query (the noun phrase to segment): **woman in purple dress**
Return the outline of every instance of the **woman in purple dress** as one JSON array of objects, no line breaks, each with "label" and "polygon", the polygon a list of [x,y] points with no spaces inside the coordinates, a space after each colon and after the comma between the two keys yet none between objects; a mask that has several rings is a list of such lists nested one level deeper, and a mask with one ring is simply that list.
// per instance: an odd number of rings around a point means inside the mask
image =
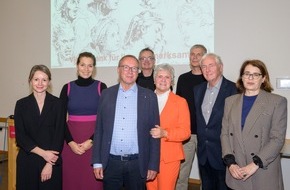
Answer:
[{"label": "woman in purple dress", "polygon": [[65,103],[65,107],[68,114],[67,121],[67,125],[65,133],[65,141],[62,155],[63,159],[63,190],[102,190],[102,182],[95,179],[92,166],[91,167],[92,148],[94,131],[96,124],[98,104],[101,92],[103,89],[107,88],[106,84],[92,78],[96,63],[95,57],[92,53],[84,52],[79,55],[77,62],[77,69],[78,79],[70,82],[64,85],[61,92],[60,97]]}]

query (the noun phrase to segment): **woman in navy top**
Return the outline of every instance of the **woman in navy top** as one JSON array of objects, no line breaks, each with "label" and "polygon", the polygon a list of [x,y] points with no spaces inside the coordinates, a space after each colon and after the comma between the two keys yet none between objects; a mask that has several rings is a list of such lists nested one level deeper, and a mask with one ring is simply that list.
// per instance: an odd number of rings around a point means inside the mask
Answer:
[{"label": "woman in navy top", "polygon": [[74,190],[87,189],[102,190],[102,182],[95,179],[92,166],[91,165],[92,153],[93,135],[96,124],[98,104],[101,92],[103,89],[107,88],[106,84],[92,78],[96,63],[95,57],[92,53],[84,52],[79,55],[77,62],[77,69],[78,79],[70,82],[64,85],[61,92],[60,97],[65,103],[65,108],[68,114],[67,119],[67,125],[65,133],[65,141],[63,153],[63,190]]},{"label": "woman in navy top", "polygon": [[246,60],[240,70],[240,76],[237,82],[237,87],[241,93],[227,98],[225,102],[224,117],[223,115],[221,138],[223,160],[227,166],[226,181],[227,185],[232,189],[247,190],[254,190],[258,189],[269,190],[284,190],[280,157],[280,152],[284,144],[287,125],[287,101],[284,97],[271,93],[272,89],[270,82],[270,78],[265,64],[259,60]]}]

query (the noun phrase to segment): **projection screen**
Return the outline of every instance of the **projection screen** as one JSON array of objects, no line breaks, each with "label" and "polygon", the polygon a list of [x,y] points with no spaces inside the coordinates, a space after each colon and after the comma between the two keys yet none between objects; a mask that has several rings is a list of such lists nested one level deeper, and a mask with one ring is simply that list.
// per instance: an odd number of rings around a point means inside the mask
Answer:
[{"label": "projection screen", "polygon": [[126,54],[131,54],[137,56],[140,50],[146,47],[151,48],[155,53],[157,63],[182,64],[188,64],[189,49],[194,44],[202,44],[206,46],[209,51],[213,51],[214,45],[214,0],[51,0],[51,68],[70,68],[75,66],[77,55],[84,51],[92,52],[96,57],[98,67],[116,66],[120,58]]}]

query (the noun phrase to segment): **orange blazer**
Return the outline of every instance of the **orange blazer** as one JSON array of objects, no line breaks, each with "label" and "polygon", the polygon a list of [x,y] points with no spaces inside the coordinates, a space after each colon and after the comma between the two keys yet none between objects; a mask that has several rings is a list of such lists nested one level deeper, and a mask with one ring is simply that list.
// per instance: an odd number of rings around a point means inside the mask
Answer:
[{"label": "orange blazer", "polygon": [[160,127],[164,129],[168,132],[167,138],[161,138],[161,147],[160,160],[162,160],[166,163],[170,162],[184,159],[184,154],[183,149],[182,142],[190,137],[191,133],[190,126],[190,115],[188,105],[185,99],[177,95],[172,92],[170,92],[165,106],[160,115]]}]

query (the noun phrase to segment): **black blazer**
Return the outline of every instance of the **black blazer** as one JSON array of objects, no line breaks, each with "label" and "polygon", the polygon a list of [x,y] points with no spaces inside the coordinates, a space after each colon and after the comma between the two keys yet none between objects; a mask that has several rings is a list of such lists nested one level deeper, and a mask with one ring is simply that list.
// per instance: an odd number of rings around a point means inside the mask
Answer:
[{"label": "black blazer", "polygon": [[[159,171],[160,153],[160,139],[156,139],[152,138],[150,134],[150,130],[160,123],[158,107],[157,98],[154,92],[148,89],[146,89],[137,85],[138,91],[137,103],[138,107],[137,114],[137,122],[139,157],[139,161],[140,173],[142,177],[146,177],[148,170]],[[109,157],[112,138],[115,114],[117,96],[120,83],[111,87],[102,91],[101,99],[100,99],[98,112],[97,115],[97,125],[95,130],[93,150],[93,154],[92,163],[95,164],[97,163],[102,164],[103,169],[105,170],[108,162]]]},{"label": "black blazer", "polygon": [[225,167],[222,158],[222,154],[220,138],[221,131],[222,125],[222,121],[224,110],[225,99],[229,96],[233,95],[237,93],[237,89],[234,83],[230,81],[223,77],[223,79],[217,98],[213,107],[211,115],[207,125],[202,113],[202,105],[208,82],[203,82],[194,88],[194,100],[196,111],[197,133],[198,144],[197,145],[197,152],[198,160],[199,164],[204,165],[208,159],[211,166],[217,170],[221,170],[225,169]]},{"label": "black blazer", "polygon": [[[53,150],[61,152],[63,147],[64,137],[65,115],[63,105],[60,99],[48,93],[47,92],[44,104],[41,115],[36,101],[33,94],[30,95],[17,101],[15,109],[15,114],[14,118],[15,120],[16,140],[17,144],[20,148],[21,156],[29,155],[31,150],[37,146],[45,150]],[[62,162],[60,158],[56,164]],[[45,165],[45,160],[41,158],[40,160],[43,160]],[[38,155],[34,155],[38,157]]]}]

